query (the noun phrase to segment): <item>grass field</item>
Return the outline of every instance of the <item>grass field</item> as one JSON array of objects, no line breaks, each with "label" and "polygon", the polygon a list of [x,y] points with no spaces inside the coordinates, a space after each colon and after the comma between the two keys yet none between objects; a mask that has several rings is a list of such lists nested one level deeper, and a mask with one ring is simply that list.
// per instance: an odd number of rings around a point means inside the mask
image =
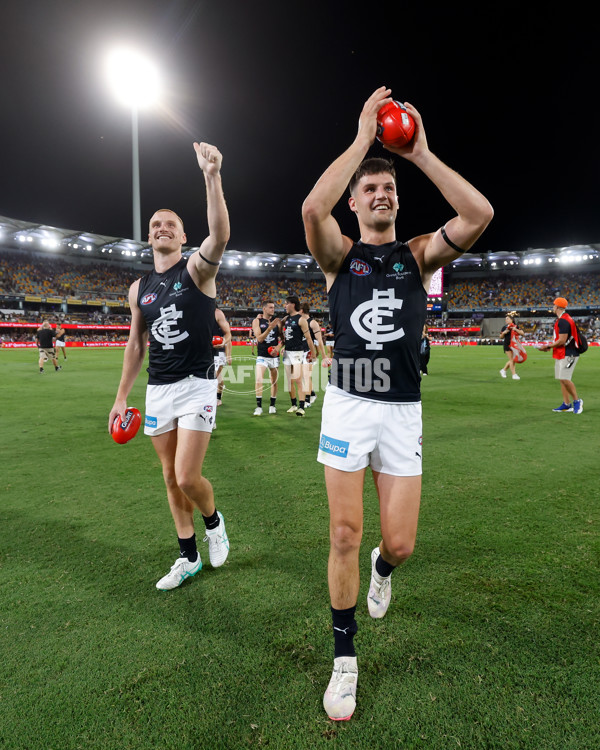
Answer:
[{"label": "grass field", "polygon": [[[38,374],[35,351],[0,351],[2,416],[1,447],[0,560],[1,627],[0,746],[4,750],[86,750],[276,748],[289,749],[504,748],[583,750],[600,748],[599,571],[600,492],[598,488],[600,348],[583,354],[574,378],[585,404],[583,415],[551,413],[561,400],[550,355],[531,350],[518,382],[498,377],[505,358],[500,347],[433,348],[429,377],[424,379],[424,484],[417,549],[406,565],[394,573],[392,605],[384,621],[372,621],[365,610],[372,548],[378,541],[378,510],[372,485],[367,483],[357,644],[359,659],[358,707],[351,722],[329,722],[320,702],[330,675],[333,655],[327,586],[328,516],[321,466],[315,462],[322,397],[302,421],[284,412],[290,401],[282,394],[277,416],[251,417],[255,402],[245,383],[226,393],[204,468],[226,521],[232,550],[227,565],[213,571],[203,544],[205,569],[174,592],[158,592],[154,585],[175,560],[179,551],[151,441],[141,434],[122,447],[107,436],[106,423],[120,374],[123,351],[71,350],[63,371]],[[128,402],[143,409],[145,373],[141,374]]]}]

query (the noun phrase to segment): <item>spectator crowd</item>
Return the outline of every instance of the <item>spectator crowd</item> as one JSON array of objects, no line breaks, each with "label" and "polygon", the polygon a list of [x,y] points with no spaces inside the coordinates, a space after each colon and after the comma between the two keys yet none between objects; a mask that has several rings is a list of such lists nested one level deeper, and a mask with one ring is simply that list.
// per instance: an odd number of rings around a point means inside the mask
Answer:
[{"label": "spectator crowd", "polygon": [[[45,317],[52,321],[92,325],[129,324],[129,315],[124,306],[115,302],[126,303],[130,284],[145,271],[109,263],[77,263],[60,256],[51,258],[0,249],[0,295],[54,297],[59,299],[59,303],[7,309],[7,303],[1,304],[0,320],[15,322],[39,322]],[[530,340],[544,340],[551,338],[553,317],[547,312],[550,300],[557,296],[567,297],[571,308],[581,307],[600,308],[600,273],[561,273],[531,276],[508,274],[449,279],[444,313],[439,317],[429,317],[428,326],[465,326],[477,324],[476,317],[478,311],[503,313],[508,310],[528,310],[528,316],[521,315],[520,325]],[[265,300],[273,300],[277,311],[282,311],[287,296],[294,294],[307,303],[324,325],[328,319],[328,299],[322,277],[312,280],[305,276],[282,278],[259,276],[237,276],[223,267],[217,278],[217,305],[226,312],[231,325],[248,327]],[[593,341],[600,339],[600,319],[592,314],[577,320]],[[119,340],[119,335],[81,331],[76,336],[90,340]],[[14,329],[3,333],[3,338],[17,341],[30,339],[30,332]],[[75,299],[84,302],[92,300],[110,301],[114,306],[74,306],[68,301]],[[69,312],[65,314],[63,300],[67,303]]]}]

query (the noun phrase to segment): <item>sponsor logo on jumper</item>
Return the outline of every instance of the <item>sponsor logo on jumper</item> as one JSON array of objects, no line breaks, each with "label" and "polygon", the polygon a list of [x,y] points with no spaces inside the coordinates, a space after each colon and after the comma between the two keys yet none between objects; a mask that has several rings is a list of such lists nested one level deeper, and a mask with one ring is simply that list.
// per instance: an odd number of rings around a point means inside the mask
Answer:
[{"label": "sponsor logo on jumper", "polygon": [[148,293],[141,298],[140,303],[143,305],[147,305],[153,303],[157,298],[157,294],[155,293]]},{"label": "sponsor logo on jumper", "polygon": [[338,440],[322,434],[320,440],[319,449],[322,451],[345,458],[347,457],[349,446],[349,442]]},{"label": "sponsor logo on jumper", "polygon": [[394,289],[389,289],[385,291],[374,290],[372,299],[364,302],[355,309],[350,318],[350,323],[357,334],[367,342],[366,350],[383,350],[383,344],[401,338],[405,335],[402,327],[394,328],[393,320],[389,323],[384,323],[384,318],[393,318],[394,310],[401,310],[404,300],[395,298]]},{"label": "sponsor logo on jumper", "polygon": [[161,344],[164,350],[169,350],[173,349],[175,344],[187,339],[189,335],[187,331],[180,331],[177,327],[178,321],[183,315],[182,311],[178,311],[174,304],[164,308],[160,308],[161,315],[154,321],[151,331],[154,338]]},{"label": "sponsor logo on jumper", "polygon": [[390,273],[386,274],[386,278],[393,278],[397,280],[411,275],[411,272],[409,270],[405,270],[405,265],[397,261],[392,267],[394,273]]},{"label": "sponsor logo on jumper", "polygon": [[351,261],[350,268],[350,272],[358,276],[366,276],[372,274],[372,269],[370,265],[365,261],[361,259],[356,258]]},{"label": "sponsor logo on jumper", "polygon": [[182,281],[175,281],[172,286],[173,291],[169,293],[169,297],[179,297],[184,293],[188,291],[188,287],[183,287]]}]

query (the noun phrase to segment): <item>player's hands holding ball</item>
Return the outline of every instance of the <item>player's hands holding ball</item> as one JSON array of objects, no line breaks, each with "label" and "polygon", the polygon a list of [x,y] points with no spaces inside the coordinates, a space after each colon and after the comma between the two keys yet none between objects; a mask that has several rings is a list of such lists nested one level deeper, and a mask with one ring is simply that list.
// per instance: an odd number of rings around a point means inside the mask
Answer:
[{"label": "player's hands holding ball", "polygon": [[[373,92],[364,105],[359,120],[357,141],[364,139],[370,147],[377,137],[386,149],[410,160],[415,160],[420,154],[429,151],[421,116],[415,107],[408,102],[395,101],[392,97],[390,88],[382,86]],[[383,127],[387,118],[387,127]],[[396,128],[394,121],[399,124]]]},{"label": "player's hands holding ball", "polygon": [[194,142],[194,147],[198,161],[200,167],[205,174],[218,174],[220,171],[222,163],[222,155],[216,146],[211,145],[204,142]]},{"label": "player's hands holding ball", "polygon": [[108,420],[108,431],[112,436],[113,426],[115,421],[117,417],[122,417],[126,412],[127,408],[127,404],[126,399],[122,399],[118,398],[115,402],[110,412]]},{"label": "player's hands holding ball", "polygon": [[[398,119],[398,137],[394,139],[393,125],[390,129],[391,136],[388,141],[378,133],[378,137],[384,147],[388,150],[410,160],[414,160],[419,155],[429,150],[421,116],[416,108],[408,102],[396,102],[400,106]],[[402,120],[409,119],[408,124],[403,125]],[[385,128],[381,135],[385,137]]]},{"label": "player's hands holding ball", "polygon": [[368,147],[373,143],[377,135],[378,126],[377,119],[378,112],[385,106],[391,102],[391,89],[382,86],[375,90],[365,103],[359,118],[359,124],[357,138],[359,140],[364,138]]}]

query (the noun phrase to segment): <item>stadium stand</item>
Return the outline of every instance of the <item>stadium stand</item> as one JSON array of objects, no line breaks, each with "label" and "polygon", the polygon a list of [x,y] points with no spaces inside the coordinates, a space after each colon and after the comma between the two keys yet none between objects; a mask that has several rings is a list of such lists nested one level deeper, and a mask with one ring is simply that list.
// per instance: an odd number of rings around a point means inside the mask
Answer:
[{"label": "stadium stand", "polygon": [[[127,299],[130,283],[150,269],[104,261],[83,263],[74,257],[13,250],[0,247],[0,323],[35,322],[43,318],[83,325],[127,325],[129,321]],[[531,272],[501,273],[491,269],[485,272],[447,274],[442,309],[438,315],[429,315],[428,326],[447,329],[437,336],[442,340],[475,337],[466,327],[476,327],[479,331],[483,319],[501,319],[508,310],[520,310],[520,324],[532,342],[550,337],[554,320],[549,308],[549,300],[558,295],[566,297],[579,324],[592,342],[600,341],[600,271],[576,272],[560,269],[542,274],[532,267]],[[265,299],[272,299],[280,313],[287,296],[293,294],[308,302],[315,315],[325,324],[328,320],[328,304],[324,281],[319,273],[312,279],[307,272],[294,277],[262,269],[253,275],[223,267],[217,279],[217,304],[224,310],[233,326],[248,327]],[[86,340],[125,340],[126,334],[82,331],[74,335]],[[14,328],[0,331],[4,341],[31,340],[31,332]],[[237,332],[236,337],[247,337],[247,332]]]}]

